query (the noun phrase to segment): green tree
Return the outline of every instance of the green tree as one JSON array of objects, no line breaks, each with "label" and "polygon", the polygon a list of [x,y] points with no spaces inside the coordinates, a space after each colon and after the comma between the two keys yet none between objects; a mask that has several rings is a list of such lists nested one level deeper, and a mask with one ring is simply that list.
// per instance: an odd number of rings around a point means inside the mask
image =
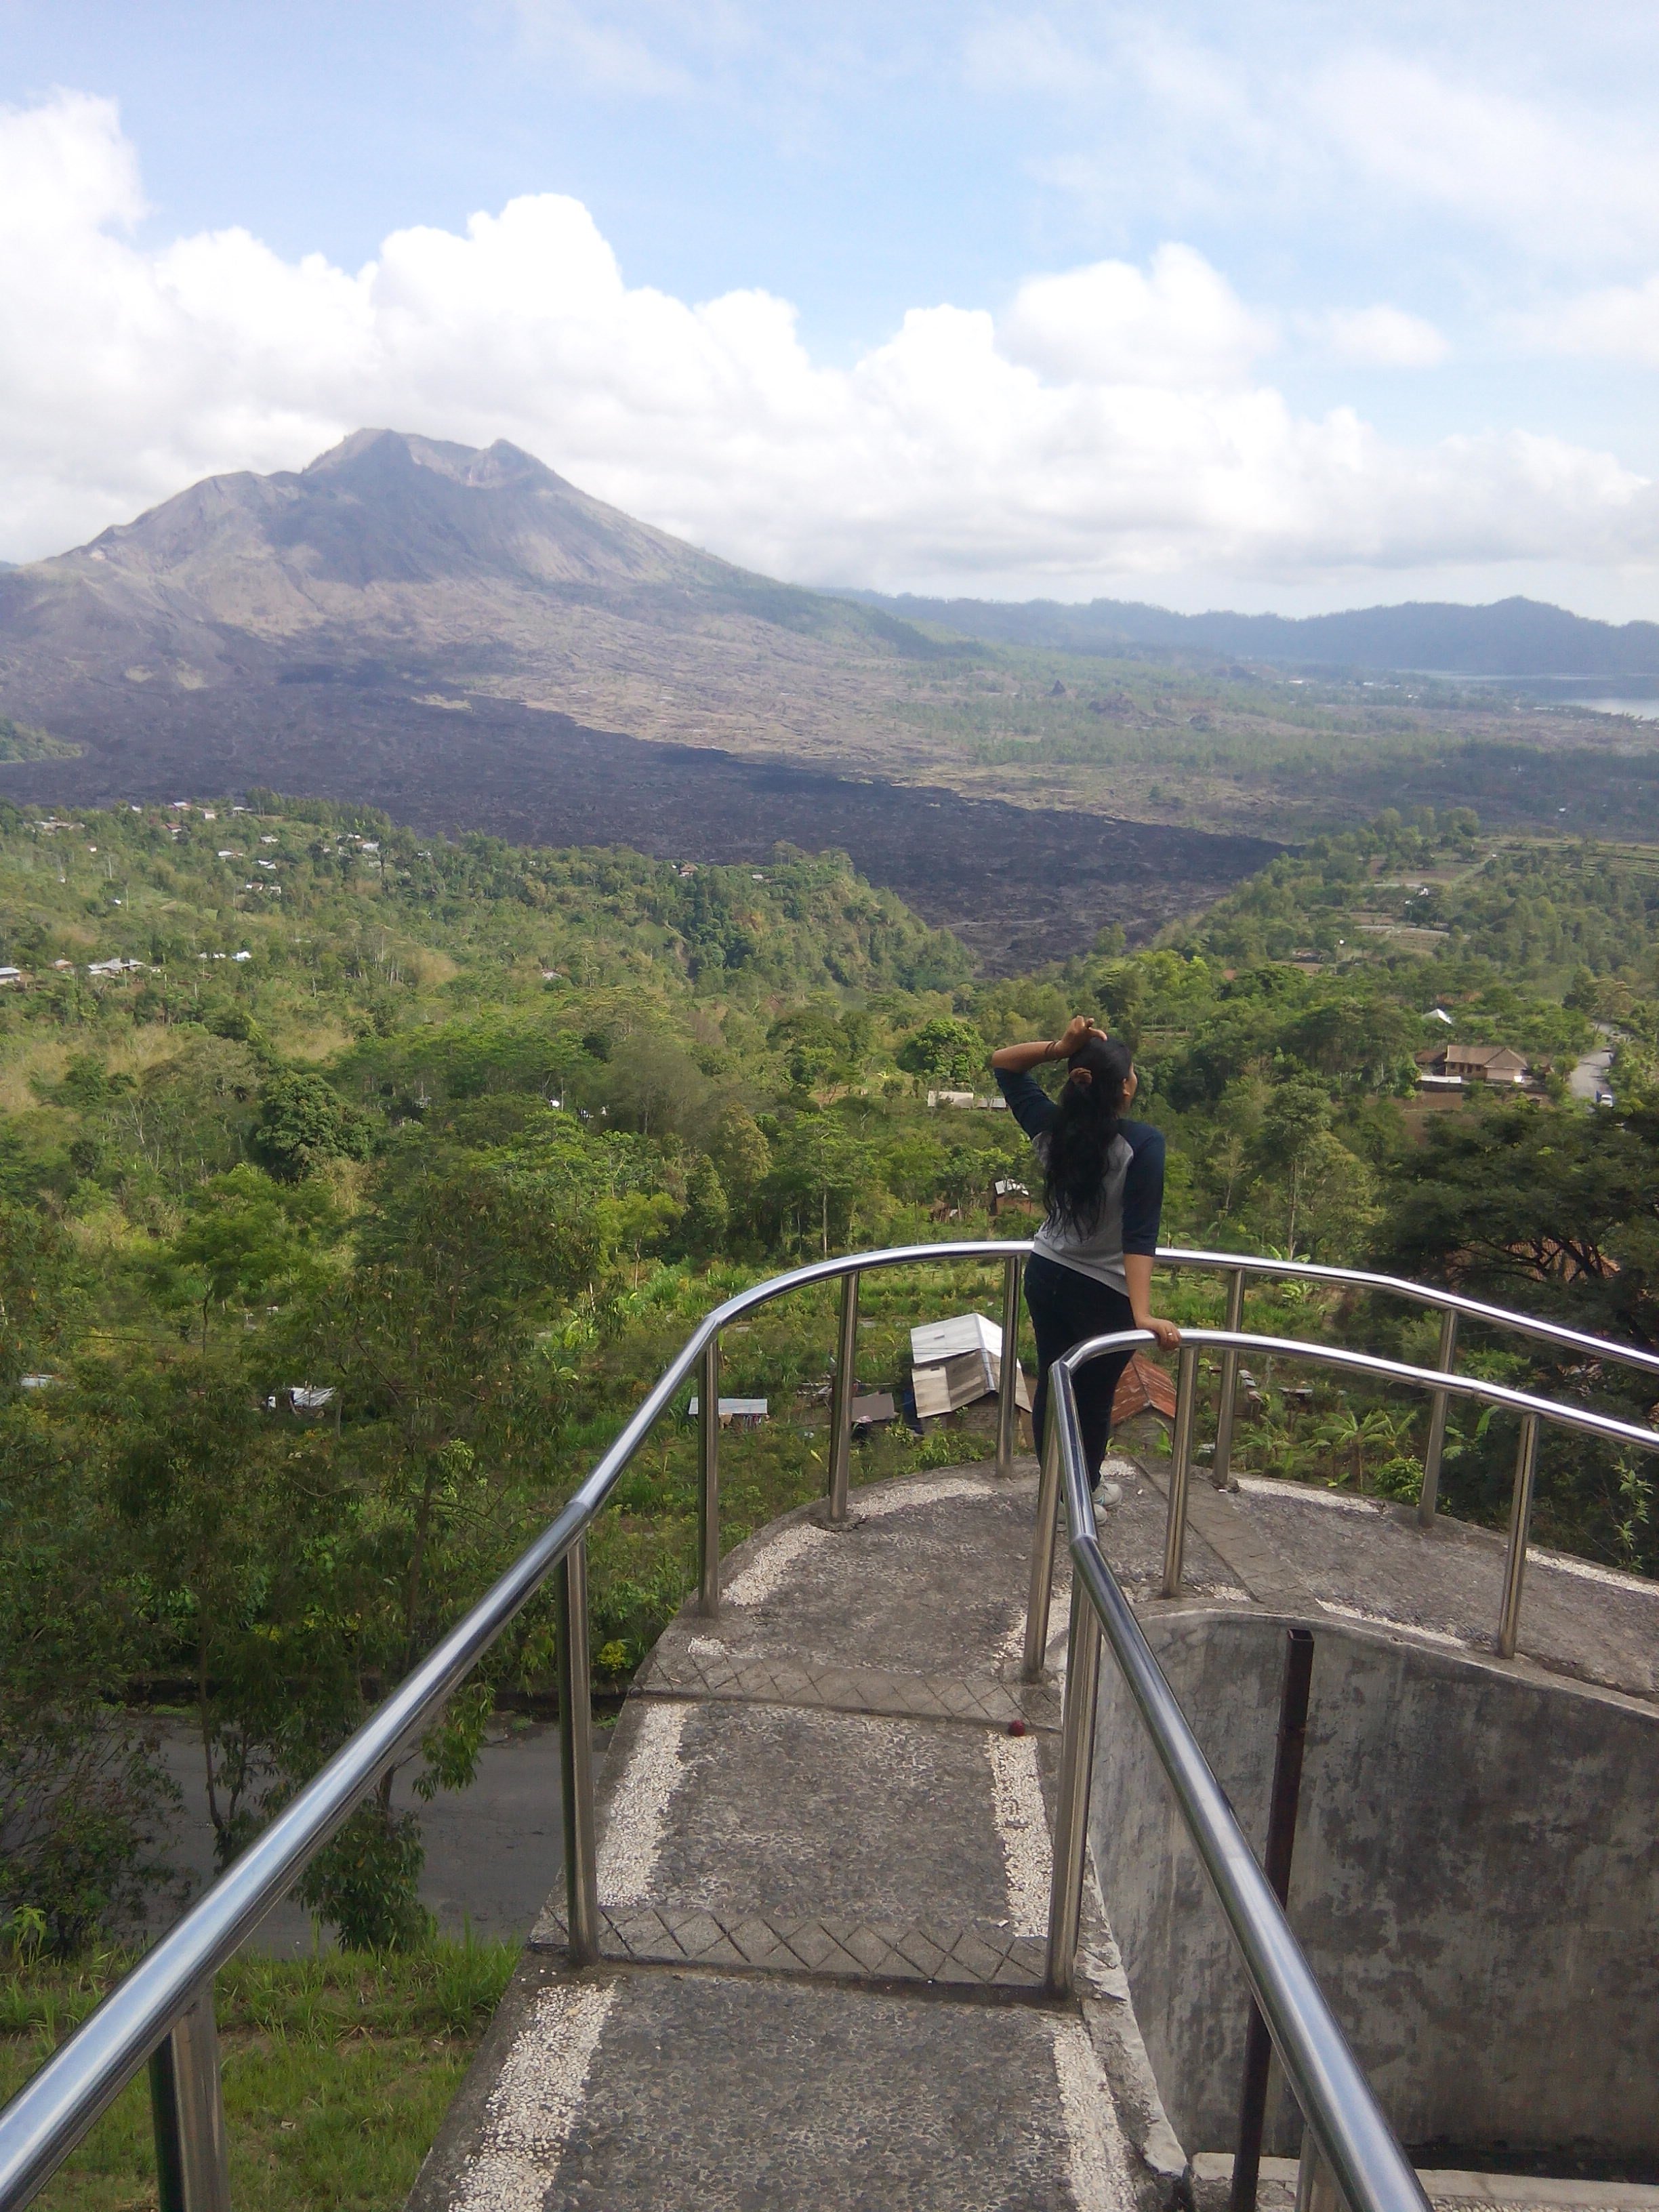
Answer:
[{"label": "green tree", "polygon": [[1433,1121],[1422,1146],[1401,1161],[1374,1244],[1379,1263],[1403,1273],[1466,1285],[1477,1294],[1570,1318],[1579,1327],[1659,1347],[1659,1145],[1644,1125],[1584,1110],[1518,1102]]},{"label": "green tree", "polygon": [[41,1369],[62,1355],[85,1308],[87,1291],[72,1244],[59,1224],[47,1215],[0,1195],[0,1404],[17,1389],[23,1373]]},{"label": "green tree", "polygon": [[926,1130],[908,1131],[883,1150],[882,1170],[888,1187],[896,1196],[912,1204],[925,1204],[939,1193],[945,1177],[949,1157],[945,1146]]},{"label": "green tree", "polygon": [[870,1017],[860,1011],[840,1012],[831,1001],[816,1000],[777,1018],[769,1034],[769,1042],[783,1055],[790,1082],[800,1088],[855,1082],[872,1032]]},{"label": "green tree", "polygon": [[956,1017],[937,1017],[927,1023],[904,1042],[896,1055],[899,1066],[927,1082],[946,1088],[969,1088],[986,1079],[989,1058],[984,1039],[976,1028]]},{"label": "green tree", "polygon": [[155,1739],[125,1705],[126,1684],[143,1662],[145,1638],[136,1614],[131,1561],[111,1513],[96,1439],[25,1398],[0,1397],[0,1463],[5,1469],[0,1540],[0,1917],[25,1911],[40,1916],[51,1948],[69,1953],[98,1934],[124,1934],[149,1893],[170,1881],[161,1832],[179,1796],[155,1757]]},{"label": "green tree", "polygon": [[283,1778],[308,1775],[356,1706],[356,1652],[350,1623],[357,1597],[336,1531],[345,1502],[329,1455],[281,1430],[262,1407],[240,1341],[233,1339],[219,1352],[144,1361],[96,1376],[88,1392],[109,1452],[112,1499],[153,1636],[157,1665],[191,1680],[218,1864],[226,1865],[257,1826],[261,1809]]},{"label": "green tree", "polygon": [[374,1126],[368,1117],[341,1098],[324,1077],[310,1070],[290,1070],[274,1075],[261,1089],[257,1124],[251,1141],[256,1156],[276,1178],[293,1182],[313,1173],[330,1158],[362,1160],[368,1157],[374,1144]]},{"label": "green tree", "polygon": [[1308,1078],[1294,1077],[1273,1087],[1266,1102],[1256,1141],[1257,1160],[1263,1183],[1272,1188],[1262,1192],[1262,1203],[1284,1227],[1285,1251],[1294,1258],[1310,1182],[1330,1168],[1328,1138],[1332,1110],[1330,1099],[1322,1086]]},{"label": "green tree", "polygon": [[761,1195],[773,1163],[769,1141],[751,1115],[741,1105],[732,1102],[722,1109],[707,1139],[708,1154],[718,1175],[727,1202],[729,1231],[733,1236],[751,1237],[757,1229]]},{"label": "green tree", "polygon": [[848,1240],[855,1209],[874,1181],[870,1150],[833,1114],[804,1113],[796,1116],[781,1139],[763,1194],[775,1233],[797,1247],[815,1244],[823,1254]]},{"label": "green tree", "polygon": [[685,1249],[693,1257],[704,1259],[714,1256],[722,1249],[729,1224],[730,1209],[722,1182],[712,1158],[704,1154],[698,1158],[688,1180],[686,1205],[679,1231]]},{"label": "green tree", "polygon": [[259,1170],[246,1164],[198,1187],[187,1198],[185,1223],[167,1247],[163,1264],[169,1296],[199,1308],[205,1345],[210,1311],[231,1304],[264,1304],[315,1284],[321,1267],[320,1245],[336,1220],[329,1199],[313,1184],[282,1188]]}]

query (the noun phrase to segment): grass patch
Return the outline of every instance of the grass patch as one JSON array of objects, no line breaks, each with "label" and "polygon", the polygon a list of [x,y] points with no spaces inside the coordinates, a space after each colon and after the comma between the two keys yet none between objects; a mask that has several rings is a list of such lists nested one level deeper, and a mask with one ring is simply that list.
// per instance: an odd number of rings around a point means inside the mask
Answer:
[{"label": "grass patch", "polygon": [[[330,1952],[298,1960],[243,1957],[218,1977],[217,2002],[230,2148],[232,2197],[240,2212],[393,2212],[401,2206],[512,1971],[518,1954],[509,1944],[437,1942],[418,1954],[380,1955]],[[13,1966],[0,1975],[0,2097],[10,2098],[134,1961],[134,1954],[109,1951],[70,1964],[43,1961]],[[147,2076],[139,2075],[35,2202],[52,2212],[148,2212],[156,2200]]]}]

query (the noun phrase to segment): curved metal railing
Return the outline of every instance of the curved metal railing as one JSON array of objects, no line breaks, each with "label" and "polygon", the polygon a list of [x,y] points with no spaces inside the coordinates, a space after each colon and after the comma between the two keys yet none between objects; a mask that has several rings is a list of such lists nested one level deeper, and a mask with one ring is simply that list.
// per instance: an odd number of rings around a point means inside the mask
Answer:
[{"label": "curved metal railing", "polygon": [[[1052,1470],[1063,1488],[1074,1571],[1054,1837],[1048,1960],[1048,1987],[1057,1996],[1071,1988],[1081,1910],[1103,1630],[1170,1784],[1179,1812],[1228,1923],[1251,1990],[1306,2123],[1350,2212],[1427,2212],[1428,2200],[1340,2026],[1099,1546],[1072,1379],[1076,1368],[1108,1350],[1151,1340],[1144,1332],[1133,1332],[1083,1344],[1051,1367],[1042,1494],[1053,1513]],[[1312,2187],[1298,2190],[1298,2203],[1312,2201]],[[1304,2170],[1310,2184],[1315,2169],[1304,2149]]]},{"label": "curved metal railing", "polygon": [[[833,1526],[847,1520],[860,1279],[866,1270],[993,1261],[1002,1265],[1004,1346],[1017,1344],[1021,1262],[1032,1248],[1027,1240],[992,1239],[918,1245],[825,1260],[776,1276],[728,1299],[703,1318],[574,1495],[536,1540],[0,2112],[0,2212],[25,2206],[148,2057],[150,2066],[164,2204],[218,2212],[229,2205],[224,2124],[211,1995],[213,1978],[395,1760],[436,1722],[447,1698],[550,1577],[556,1577],[568,1926],[572,1958],[585,1964],[596,1956],[598,1926],[588,1687],[586,1534],[642,1442],[694,1373],[700,1388],[699,1605],[708,1616],[720,1612],[719,1346],[721,1332],[738,1317],[779,1297],[836,1279],[842,1282],[826,1515]],[[1240,1255],[1172,1249],[1158,1255],[1168,1264],[1228,1271],[1230,1321],[1236,1321],[1246,1273],[1280,1274],[1386,1291],[1567,1345],[1588,1356],[1659,1370],[1653,1356],[1397,1279]],[[1229,1332],[1194,1331],[1187,1342],[1222,1345],[1225,1359],[1254,1345],[1363,1366],[1368,1358]],[[996,1465],[1009,1472],[1015,1438],[1017,1360],[1007,1357],[1000,1376]],[[1435,1371],[1395,1368],[1392,1374],[1443,1391],[1522,1404],[1522,1395]],[[1057,1498],[1046,1463],[1037,1551],[1048,1552],[1041,1601],[1045,1642]],[[1361,2191],[1349,2199],[1353,2212],[1404,2212],[1396,2198]],[[1647,1433],[1586,1413],[1571,1425],[1639,1441]],[[1188,1446],[1195,1395],[1195,1364],[1183,1364]],[[1526,1400],[1544,1416],[1565,1411]]]},{"label": "curved metal railing", "polygon": [[[1310,1361],[1388,1384],[1466,1398],[1521,1416],[1502,1599],[1494,1647],[1504,1659],[1515,1656],[1536,1472],[1540,1425],[1545,1423],[1591,1435],[1616,1447],[1659,1452],[1659,1432],[1583,1407],[1540,1398],[1500,1384],[1418,1367],[1344,1347],[1198,1327],[1182,1332],[1168,1497],[1163,1596],[1180,1595],[1198,1395],[1198,1354],[1205,1347]],[[1054,1541],[1061,1479],[1060,1465],[1045,1444],[1033,1549],[1024,1651],[1025,1678],[1037,1680],[1042,1672],[1051,1602]],[[1132,1330],[1091,1340],[1064,1356],[1069,1373],[1091,1358],[1153,1343],[1150,1332]]]},{"label": "curved metal railing", "polygon": [[[1659,1354],[1493,1305],[1438,1286],[1420,1285],[1407,1279],[1313,1263],[1176,1247],[1160,1247],[1157,1256],[1163,1265],[1221,1271],[1229,1278],[1224,1328],[1235,1333],[1242,1329],[1247,1276],[1300,1280],[1335,1288],[1362,1290],[1428,1307],[1443,1316],[1437,1364],[1443,1373],[1455,1370],[1460,1321],[1467,1320],[1533,1339],[1595,1361],[1620,1365],[1659,1377]],[[1432,1525],[1437,1505],[1450,1392],[1442,1387],[1432,1393],[1418,1513],[1424,1526]],[[1212,1480],[1218,1488],[1229,1486],[1238,1363],[1237,1347],[1224,1351]]]}]

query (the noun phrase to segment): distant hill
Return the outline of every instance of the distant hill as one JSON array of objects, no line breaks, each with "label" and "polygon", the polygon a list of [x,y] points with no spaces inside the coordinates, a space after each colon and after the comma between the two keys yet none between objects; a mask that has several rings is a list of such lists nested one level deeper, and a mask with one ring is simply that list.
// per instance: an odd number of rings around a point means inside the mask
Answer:
[{"label": "distant hill", "polygon": [[902,619],[941,626],[968,638],[1109,656],[1127,646],[1293,665],[1396,670],[1486,677],[1659,677],[1659,623],[1637,621],[1616,627],[1520,596],[1477,607],[1437,602],[1412,603],[1299,618],[1216,611],[1188,617],[1146,604],[1099,599],[1080,605],[1046,600],[1012,603],[859,593],[848,596]]},{"label": "distant hill", "polygon": [[787,738],[793,722],[811,739],[837,714],[850,721],[870,703],[859,674],[909,659],[949,658],[949,651],[886,612],[774,582],[710,556],[585,495],[530,455],[502,441],[483,450],[382,430],[361,430],[299,472],[213,477],[75,550],[0,574],[0,711],[77,732],[112,717],[148,719],[199,691],[315,684],[391,690],[459,708],[472,691],[695,743]]}]

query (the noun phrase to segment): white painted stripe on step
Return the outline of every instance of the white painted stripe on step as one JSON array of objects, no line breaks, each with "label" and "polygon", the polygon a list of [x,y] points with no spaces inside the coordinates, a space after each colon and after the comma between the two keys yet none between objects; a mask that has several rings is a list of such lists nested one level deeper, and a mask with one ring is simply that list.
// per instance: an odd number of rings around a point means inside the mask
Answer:
[{"label": "white painted stripe on step", "polygon": [[1246,1494],[1316,1505],[1336,1511],[1376,1517],[1385,1510],[1383,1505],[1374,1500],[1349,1494],[1340,1494],[1316,1486],[1241,1474],[1237,1479],[1239,1490]]},{"label": "white painted stripe on step", "polygon": [[665,1702],[641,1704],[639,1726],[624,1771],[607,1808],[598,1857],[598,1890],[601,1903],[613,1907],[645,1903],[650,1879],[660,1850],[668,1808],[685,1771],[680,1745],[691,1710],[688,1704]]},{"label": "white painted stripe on step", "polygon": [[1036,1737],[990,1735],[984,1739],[992,1776],[993,1810],[1003,1852],[1006,1891],[1013,1933],[1024,1936],[1046,1935],[1053,1857],[1039,1774]]},{"label": "white painted stripe on step", "polygon": [[1077,2020],[1060,2020],[1053,2023],[1053,2053],[1067,2143],[1070,2186],[1076,2212],[1131,2212],[1135,2200],[1126,2147],[1109,2088],[1086,2028]]},{"label": "white painted stripe on step", "polygon": [[740,1607],[758,1605],[774,1595],[804,1554],[830,1540],[825,1531],[811,1522],[801,1521],[790,1525],[763,1547],[725,1589],[724,1602]]},{"label": "white painted stripe on step", "polygon": [[509,2051],[486,2105],[481,2148],[470,2161],[453,2203],[455,2212],[542,2212],[579,2111],[594,2053],[617,1991],[611,1986],[557,1986],[543,1991]]},{"label": "white painted stripe on step", "polygon": [[1540,1565],[1552,1571],[1650,1598],[1659,1595],[1659,1585],[1651,1580],[1568,1555],[1528,1546],[1528,1565]]},{"label": "white painted stripe on step", "polygon": [[963,1498],[984,1496],[995,1487],[988,1478],[957,1475],[931,1480],[911,1478],[876,1496],[859,1499],[854,1510],[866,1520],[884,1517],[908,1508]]},{"label": "white painted stripe on step", "polygon": [[1333,1617],[1394,1630],[1457,1651],[1467,1651],[1472,1648],[1469,1638],[1452,1632],[1435,1629],[1411,1622],[1395,1620],[1384,1615],[1334,1601],[1318,1600],[1322,1610]]}]

